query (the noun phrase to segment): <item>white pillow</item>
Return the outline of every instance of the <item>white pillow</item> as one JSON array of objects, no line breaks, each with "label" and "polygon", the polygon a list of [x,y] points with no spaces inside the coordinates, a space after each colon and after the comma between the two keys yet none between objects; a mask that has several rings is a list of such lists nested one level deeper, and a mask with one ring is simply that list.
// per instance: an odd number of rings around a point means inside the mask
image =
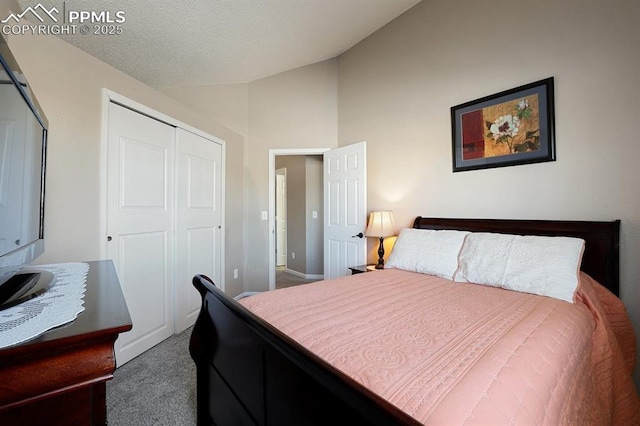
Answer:
[{"label": "white pillow", "polygon": [[404,228],[400,233],[393,247],[385,267],[393,268],[434,275],[451,280],[458,266],[458,258],[464,239],[468,232],[463,231]]},{"label": "white pillow", "polygon": [[573,303],[578,280],[584,245],[584,240],[578,238],[562,237],[524,236],[489,233],[471,233],[466,238],[459,257],[459,265],[454,277],[454,281],[481,284],[551,297]]}]

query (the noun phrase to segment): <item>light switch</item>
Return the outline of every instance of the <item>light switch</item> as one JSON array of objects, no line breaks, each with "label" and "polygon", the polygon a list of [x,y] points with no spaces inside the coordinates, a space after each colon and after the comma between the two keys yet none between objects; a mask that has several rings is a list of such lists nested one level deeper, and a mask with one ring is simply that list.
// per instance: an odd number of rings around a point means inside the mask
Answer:
[{"label": "light switch", "polygon": [[318,217],[318,212],[316,211],[312,211],[312,218],[317,219]]},{"label": "light switch", "polygon": [[262,211],[261,214],[262,220],[268,220],[268,211]]}]

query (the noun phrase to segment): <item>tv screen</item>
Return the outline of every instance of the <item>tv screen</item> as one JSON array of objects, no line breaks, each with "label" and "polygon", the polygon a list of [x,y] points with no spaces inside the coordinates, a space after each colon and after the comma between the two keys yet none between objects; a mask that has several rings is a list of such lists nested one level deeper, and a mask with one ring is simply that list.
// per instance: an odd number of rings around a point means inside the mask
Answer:
[{"label": "tv screen", "polygon": [[16,302],[43,290],[45,283],[39,283],[40,275],[34,276],[32,271],[26,271],[25,267],[44,252],[44,191],[47,135],[48,123],[37,102],[22,72],[4,39],[0,38],[0,143],[0,309],[5,308],[9,302]]}]

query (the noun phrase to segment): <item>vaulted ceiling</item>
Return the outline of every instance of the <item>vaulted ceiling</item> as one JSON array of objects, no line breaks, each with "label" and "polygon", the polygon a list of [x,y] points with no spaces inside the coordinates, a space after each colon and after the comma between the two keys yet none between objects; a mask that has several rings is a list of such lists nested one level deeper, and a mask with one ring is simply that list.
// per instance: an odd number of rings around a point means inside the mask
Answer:
[{"label": "vaulted ceiling", "polygon": [[[94,30],[110,30],[96,22],[73,22],[77,33],[58,36],[73,45],[153,87],[189,86],[248,82],[298,67],[336,57],[419,2],[420,0],[145,0],[138,1],[124,0],[17,0],[23,10],[29,7],[36,7],[36,1],[49,10],[56,8],[59,23],[69,24],[69,12],[108,12],[111,21],[124,17],[124,22],[115,22],[122,34],[102,35],[93,34]],[[81,34],[82,24],[89,24],[89,34]]]}]

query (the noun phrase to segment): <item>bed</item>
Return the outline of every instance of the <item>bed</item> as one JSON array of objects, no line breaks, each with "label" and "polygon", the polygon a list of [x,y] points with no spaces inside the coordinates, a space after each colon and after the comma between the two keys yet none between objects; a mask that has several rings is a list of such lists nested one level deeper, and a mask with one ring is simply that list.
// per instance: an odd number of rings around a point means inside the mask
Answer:
[{"label": "bed", "polygon": [[[635,363],[635,337],[623,305],[618,298],[619,222],[416,218],[412,228],[403,231],[394,246],[386,269],[259,294],[237,301],[225,295],[206,276],[196,275],[192,282],[202,296],[202,308],[191,335],[190,352],[197,369],[197,417],[199,425],[320,425],[335,424],[382,425],[461,424],[640,424],[640,403],[630,375]],[[577,277],[576,289],[557,295],[555,289],[543,288],[543,294],[530,294],[538,289],[496,287],[489,273],[488,285],[477,284],[500,253],[482,244],[509,236],[509,251],[517,244],[542,243],[560,241],[583,245],[569,251],[580,268],[567,275]],[[433,245],[432,259],[443,257],[433,272],[420,263],[407,234]],[[537,269],[535,257],[528,260],[531,268],[516,275],[522,277]],[[455,254],[455,266],[441,267],[454,258],[446,252]],[[509,263],[509,271],[519,268]]]}]

